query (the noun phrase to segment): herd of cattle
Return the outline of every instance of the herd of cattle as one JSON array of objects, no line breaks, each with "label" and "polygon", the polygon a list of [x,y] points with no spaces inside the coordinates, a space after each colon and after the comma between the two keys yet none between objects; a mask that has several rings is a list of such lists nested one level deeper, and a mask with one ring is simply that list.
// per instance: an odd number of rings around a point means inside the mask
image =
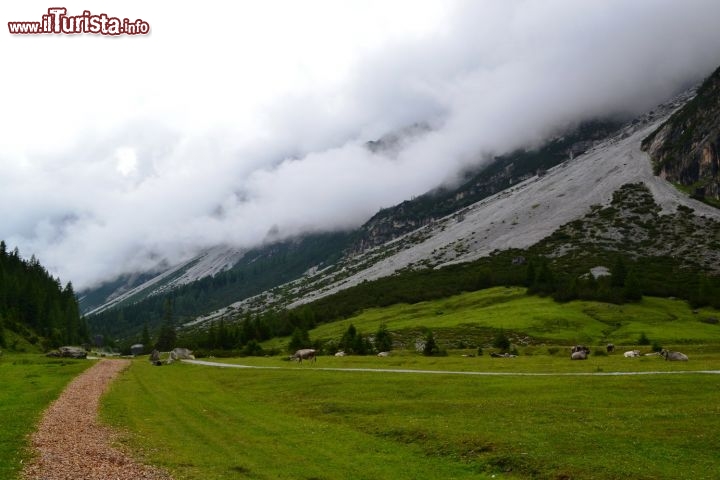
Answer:
[{"label": "herd of cattle", "polygon": [[[688,356],[680,352],[663,349],[659,352],[641,354],[640,350],[633,350],[627,351],[623,354],[625,358],[633,358],[643,356],[663,356],[668,361],[688,361]],[[571,348],[571,360],[586,360],[590,354],[590,350],[588,347],[581,345],[576,345]],[[608,344],[606,348],[608,353],[613,353],[616,347],[612,344]]]},{"label": "herd of cattle", "polygon": [[[688,361],[688,356],[680,352],[670,351],[664,349],[660,352],[647,353],[643,356],[662,356],[667,360],[672,361]],[[299,349],[290,358],[290,360],[301,362],[304,360],[309,360],[316,361],[317,350],[313,349]],[[586,360],[590,354],[590,348],[583,345],[576,345],[571,348],[571,360]],[[638,350],[624,351],[624,357],[629,358],[639,357],[644,355]],[[509,353],[496,353],[494,352],[489,355],[495,358],[513,358],[517,356]],[[607,353],[613,353],[616,347],[612,344],[607,344]],[[384,358],[389,355],[389,352],[382,352],[377,355]],[[344,356],[345,352],[338,352],[334,356]]]},{"label": "herd of cattle", "polygon": [[[669,361],[688,361],[688,356],[680,352],[674,351],[669,351],[664,349],[659,352],[649,353],[644,354],[644,356],[662,356]],[[290,358],[290,360],[301,362],[305,360],[317,362],[316,356],[318,352],[314,349],[299,349]],[[571,354],[570,358],[573,360],[586,360],[590,354],[590,348],[583,345],[576,345],[571,348]],[[170,354],[167,363],[171,363],[178,360],[195,358],[190,350],[183,348],[176,348]],[[150,361],[156,365],[161,365],[160,353],[155,349],[150,356]],[[631,358],[643,356],[639,350],[630,350],[623,353],[625,358]],[[517,355],[507,354],[491,353],[490,356],[497,358],[513,358]],[[608,344],[606,348],[608,353],[613,353],[616,347],[612,344]],[[381,352],[378,356],[383,357],[388,356],[390,352]],[[338,352],[335,356],[344,356],[344,352]]]}]

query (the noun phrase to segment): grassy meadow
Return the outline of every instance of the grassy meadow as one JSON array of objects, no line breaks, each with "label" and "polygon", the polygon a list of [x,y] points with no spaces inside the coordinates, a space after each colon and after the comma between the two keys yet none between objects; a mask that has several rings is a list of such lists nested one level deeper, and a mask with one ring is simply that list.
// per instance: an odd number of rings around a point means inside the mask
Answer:
[{"label": "grassy meadow", "polygon": [[[178,479],[258,479],[495,478],[516,479],[719,478],[716,455],[720,448],[720,375],[700,372],[720,369],[720,326],[706,320],[720,315],[716,310],[692,311],[685,301],[647,297],[640,303],[623,306],[581,301],[559,304],[550,299],[526,295],[524,289],[500,287],[422,303],[365,310],[354,317],[319,326],[309,332],[312,340],[338,340],[351,323],[363,334],[372,334],[384,323],[400,345],[389,357],[321,356],[316,363],[291,363],[284,356],[225,359],[221,362],[260,368],[222,368],[183,364],[155,367],[138,359],[104,398],[103,419],[124,430],[123,444],[147,461],[166,468]],[[668,362],[657,355],[631,359],[622,357],[623,349],[638,348],[637,340],[643,332],[649,339],[689,354],[690,362]],[[505,359],[474,355],[500,327],[518,341],[519,358]],[[414,352],[414,339],[430,328],[447,349],[448,356],[426,357]],[[570,362],[568,345],[580,342],[594,346],[589,361]],[[608,355],[601,354],[607,341],[617,344],[619,352]],[[263,345],[284,349],[288,339],[278,339]],[[614,372],[663,372],[651,375],[610,375]],[[465,376],[456,372],[483,372]],[[411,370],[404,373],[378,370]]]},{"label": "grassy meadow", "polygon": [[[352,323],[363,334],[372,334],[384,323],[399,345],[387,359],[373,356],[320,356],[317,362],[289,363],[287,356],[222,359],[226,363],[258,368],[223,368],[185,364],[153,366],[145,358],[139,359],[115,382],[103,400],[101,417],[121,432],[120,443],[140,459],[167,469],[177,479],[409,479],[590,479],[720,478],[715,455],[720,451],[720,374],[703,372],[720,370],[720,326],[711,320],[720,316],[717,310],[692,311],[684,301],[647,297],[637,304],[617,305],[579,301],[560,304],[550,299],[526,295],[524,289],[500,287],[417,304],[365,310],[354,317],[319,326],[309,332],[312,340],[337,341]],[[93,363],[89,362],[48,359],[37,354],[7,354],[0,358],[0,419],[0,479],[17,479],[22,460],[27,457],[27,438],[41,413],[69,380]],[[642,334],[665,347],[688,353],[690,362],[668,362],[657,355],[628,359],[621,352],[635,347],[650,353],[650,346],[636,344]],[[510,359],[490,358],[487,345],[500,327],[510,335],[521,356]],[[447,350],[448,356],[426,357],[415,352],[414,341],[430,328]],[[593,353],[587,361],[570,362],[568,346],[576,343],[590,344]],[[288,339],[276,339],[263,346],[285,348]],[[617,344],[617,353],[603,354],[606,341]],[[643,371],[647,375],[613,375]],[[485,349],[484,355],[477,355],[477,345]]]},{"label": "grassy meadow", "polygon": [[[104,398],[103,419],[125,431],[123,443],[147,461],[167,468],[177,479],[284,478],[315,479],[439,478],[634,479],[679,478],[718,479],[717,452],[720,448],[719,375],[702,373],[625,376],[495,376],[326,370],[325,366],[367,367],[369,361],[386,368],[385,360],[394,360],[401,367],[457,370],[458,358],[447,357],[431,359],[400,355],[395,358],[321,357],[317,363],[290,364],[278,358],[262,359],[271,369],[238,369],[179,364],[157,367],[138,359]],[[567,371],[585,372],[589,364],[546,355],[540,368],[531,362],[541,357],[510,359],[463,358],[481,371],[494,362],[507,372]],[[626,359],[617,355],[605,357],[607,372],[631,363],[636,371],[687,370],[697,362],[707,367],[720,368],[719,353],[696,353],[689,363],[666,362],[658,358]]]},{"label": "grassy meadow", "polygon": [[92,362],[84,360],[52,359],[43,357],[39,354],[9,354],[5,352],[0,357],[0,428],[0,479],[12,479],[16,478],[29,454],[27,437],[33,430],[45,408],[56,398],[68,382],[87,368],[91,366]]}]

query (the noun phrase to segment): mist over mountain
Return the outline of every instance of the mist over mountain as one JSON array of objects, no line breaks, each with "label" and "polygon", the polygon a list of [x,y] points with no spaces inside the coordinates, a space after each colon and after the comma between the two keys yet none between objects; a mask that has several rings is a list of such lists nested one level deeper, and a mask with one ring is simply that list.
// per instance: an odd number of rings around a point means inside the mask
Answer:
[{"label": "mist over mountain", "polygon": [[[447,183],[457,182],[461,172],[516,149],[533,148],[587,120],[635,116],[708,75],[718,63],[720,5],[712,1],[575,2],[558,0],[539,4],[531,2],[419,2],[364,6],[364,1],[338,7],[324,2],[303,9],[283,1],[264,7],[224,7],[212,3],[204,10],[177,8],[171,17],[160,8],[129,1],[113,14],[147,18],[153,29],[152,36],[99,43],[97,38],[1,38],[0,55],[8,69],[21,73],[8,80],[0,95],[0,123],[6,133],[0,141],[0,235],[26,255],[36,254],[50,270],[82,289],[137,272],[157,271],[189,260],[209,248],[222,245],[241,250],[307,233],[353,229],[379,211]],[[94,100],[78,102],[62,116],[31,115],[49,103],[35,92],[61,89],[67,99],[92,95]],[[428,130],[398,139],[393,149],[369,149],[367,143],[419,123]],[[32,6],[0,7],[1,16],[16,19],[40,17]],[[50,66],[56,69],[52,79],[40,74]],[[138,65],[137,69],[113,69],[122,63]],[[178,26],[194,24],[192,37]],[[61,53],[64,61],[40,61]]]}]

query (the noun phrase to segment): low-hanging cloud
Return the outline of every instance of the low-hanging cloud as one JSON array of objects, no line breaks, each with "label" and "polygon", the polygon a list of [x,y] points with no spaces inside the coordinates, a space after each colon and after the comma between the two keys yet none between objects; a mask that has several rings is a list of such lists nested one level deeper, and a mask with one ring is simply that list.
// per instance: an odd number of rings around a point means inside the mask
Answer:
[{"label": "low-hanging cloud", "polygon": [[[530,147],[586,119],[608,116],[628,116],[642,112],[705,77],[720,63],[720,3],[713,1],[552,1],[399,3],[388,11],[369,1],[349,4],[350,13],[328,3],[317,3],[328,10],[323,22],[294,10],[296,23],[274,16],[278,6],[292,8],[293,2],[273,2],[268,10],[257,12],[267,31],[256,29],[254,49],[240,48],[224,30],[223,18],[245,14],[243,25],[252,26],[251,12],[223,12],[221,5],[211,5],[213,32],[180,42],[181,34],[163,24],[202,19],[202,13],[178,10],[172,18],[156,8],[146,19],[154,28],[151,37],[126,39],[8,38],[0,40],[0,57],[15,72],[58,44],[77,55],[101,49],[142,66],[143,78],[102,76],[89,68],[112,70],[112,61],[100,59],[100,66],[71,59],[56,65],[71,94],[77,81],[94,95],[71,102],[68,96],[50,96],[35,104],[38,88],[47,87],[35,77],[15,80],[0,91],[0,99],[12,107],[0,113],[4,137],[0,142],[0,237],[26,255],[34,254],[56,274],[84,289],[120,275],[180,262],[213,245],[252,247],[272,238],[356,227],[377,211],[452,180],[462,170],[513,149]],[[430,129],[405,138],[394,149],[370,151],[364,144],[414,124],[429,124]],[[54,111],[33,122],[22,106],[42,104]],[[304,40],[292,35],[312,30],[320,36]],[[145,15],[143,3],[132,4],[135,18]],[[375,27],[363,38],[362,21]],[[154,64],[166,61],[168,71]]]}]

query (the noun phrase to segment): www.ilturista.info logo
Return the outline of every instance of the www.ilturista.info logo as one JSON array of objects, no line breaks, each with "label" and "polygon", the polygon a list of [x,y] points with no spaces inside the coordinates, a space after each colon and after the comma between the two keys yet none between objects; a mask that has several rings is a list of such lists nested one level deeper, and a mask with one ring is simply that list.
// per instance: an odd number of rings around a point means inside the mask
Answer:
[{"label": "www.ilturista.info logo", "polygon": [[27,21],[13,22],[7,22],[10,34],[90,34],[113,35],[147,35],[150,31],[150,24],[140,19],[132,21],[126,18],[122,19],[115,17],[111,17],[104,13],[100,14],[93,14],[88,10],[83,11],[83,15],[67,16],[67,8],[49,8],[46,15],[42,15],[42,20],[38,22]]}]

